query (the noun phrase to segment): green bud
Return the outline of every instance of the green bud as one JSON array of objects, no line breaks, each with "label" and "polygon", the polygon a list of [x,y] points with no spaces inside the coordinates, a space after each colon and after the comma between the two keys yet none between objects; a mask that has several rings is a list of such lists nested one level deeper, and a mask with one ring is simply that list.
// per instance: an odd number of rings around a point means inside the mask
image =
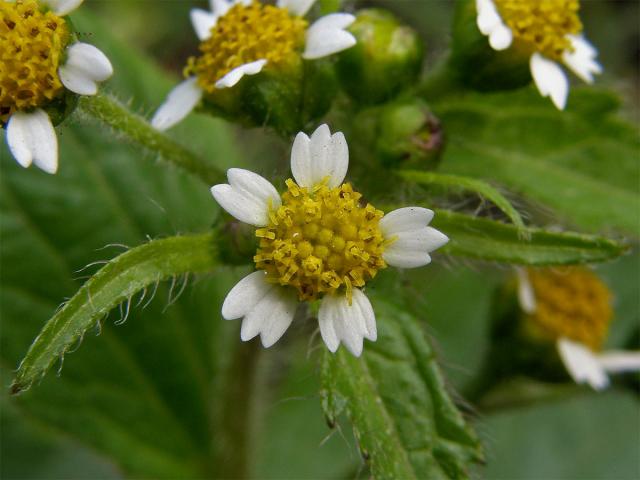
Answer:
[{"label": "green bud", "polygon": [[477,12],[475,0],[459,0],[456,5],[453,28],[452,49],[450,64],[458,81],[467,86],[481,91],[504,90],[519,88],[530,83],[531,79],[529,67],[529,54],[520,50],[513,45],[502,52],[493,50],[489,43],[489,39],[480,32],[477,25]]},{"label": "green bud", "polygon": [[421,39],[412,28],[402,25],[397,18],[390,13],[380,9],[368,9],[357,12],[357,20],[348,30],[358,39],[356,45],[340,54],[337,66],[338,74],[344,89],[354,100],[366,104],[376,104],[392,98],[404,89],[412,85],[418,77],[422,69],[423,47]]},{"label": "green bud", "polygon": [[355,124],[361,126],[359,134],[368,144],[373,146],[375,156],[387,168],[401,166],[427,170],[434,169],[438,164],[444,145],[444,138],[441,123],[433,114],[426,103],[416,98],[408,98],[378,107],[374,107],[361,111]]}]

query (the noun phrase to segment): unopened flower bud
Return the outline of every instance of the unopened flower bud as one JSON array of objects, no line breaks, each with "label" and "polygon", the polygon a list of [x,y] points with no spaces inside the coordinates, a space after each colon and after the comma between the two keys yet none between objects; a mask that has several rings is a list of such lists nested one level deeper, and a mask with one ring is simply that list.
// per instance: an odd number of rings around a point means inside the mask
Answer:
[{"label": "unopened flower bud", "polygon": [[353,99],[366,104],[376,104],[394,97],[401,91],[414,83],[421,71],[423,55],[423,47],[421,39],[413,29],[400,23],[391,13],[377,9],[368,9],[357,12],[357,20],[348,30],[357,38],[357,44],[352,48],[341,53],[337,65],[339,77],[345,90]]},{"label": "unopened flower bud", "polygon": [[426,103],[416,98],[410,98],[397,101],[383,106],[366,109],[359,114],[359,120],[355,123],[362,126],[360,134],[365,140],[368,145],[372,145],[376,156],[386,168],[401,166],[427,170],[434,169],[438,164],[444,145],[444,133],[441,123],[430,110]]}]

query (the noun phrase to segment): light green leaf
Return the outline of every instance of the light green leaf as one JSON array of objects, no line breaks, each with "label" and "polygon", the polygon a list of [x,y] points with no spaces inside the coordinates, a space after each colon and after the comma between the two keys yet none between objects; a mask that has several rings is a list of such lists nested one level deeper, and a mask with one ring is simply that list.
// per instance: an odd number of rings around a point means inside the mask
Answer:
[{"label": "light green leaf", "polygon": [[369,462],[374,477],[378,479],[430,479],[465,478],[469,476],[469,465],[482,460],[482,451],[475,433],[467,424],[451,399],[436,363],[433,352],[416,318],[379,298],[372,298],[380,337],[375,343],[366,343],[362,358],[355,358],[342,348],[337,354],[325,354],[322,369],[322,404],[330,424],[336,423],[341,413],[346,413],[352,424],[362,454]]},{"label": "light green leaf", "polygon": [[454,189],[465,190],[479,194],[495,204],[511,221],[517,228],[524,228],[524,223],[519,213],[503,195],[496,189],[487,183],[476,179],[465,177],[440,173],[414,170],[401,170],[396,173],[403,179],[423,185],[434,185],[444,187],[448,189]]},{"label": "light green leaf", "polygon": [[431,105],[445,127],[448,143],[441,167],[443,171],[498,182],[517,193],[550,207],[563,222],[589,231],[614,230],[640,235],[640,198],[637,194],[640,177],[640,137],[636,128],[615,117],[618,103],[613,95],[601,91],[577,88],[572,90],[567,110],[563,112],[556,110],[547,99],[543,99],[533,89],[493,94],[466,93],[448,97]]},{"label": "light green leaf", "polygon": [[518,229],[514,226],[484,218],[475,217],[445,210],[437,210],[432,225],[447,235],[451,241],[438,252],[471,258],[517,264],[542,266],[549,265],[563,265],[600,262],[613,259],[623,254],[628,249],[625,245],[602,237],[566,232],[552,232],[534,228]]},{"label": "light green leaf", "polygon": [[113,259],[83,285],[80,289],[44,326],[21,363],[11,388],[12,393],[18,393],[28,388],[36,381],[45,375],[53,363],[66,353],[87,331],[119,304],[126,301],[125,314],[128,316],[133,296],[147,287],[169,278],[191,273],[203,273],[216,268],[217,262],[213,234],[203,234],[190,236],[174,237],[153,241],[133,249]]}]

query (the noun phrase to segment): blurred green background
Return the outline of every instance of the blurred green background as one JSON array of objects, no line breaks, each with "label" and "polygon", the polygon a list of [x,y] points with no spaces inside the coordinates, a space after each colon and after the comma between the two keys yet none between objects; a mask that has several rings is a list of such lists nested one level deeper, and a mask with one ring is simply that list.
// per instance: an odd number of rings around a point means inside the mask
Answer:
[{"label": "blurred green background", "polygon": [[[499,479],[640,479],[640,409],[636,395],[614,390],[599,394],[585,394],[547,403],[480,414],[470,411],[487,450],[487,466],[476,471],[477,477]],[[304,335],[291,335],[291,339],[268,351],[263,368],[268,372],[270,390],[255,437],[253,456],[254,470],[259,478],[366,478],[367,474],[348,429],[332,431],[326,427],[319,404],[316,361],[307,359],[308,343]],[[477,370],[486,349],[490,300],[494,288],[510,273],[504,266],[453,262],[419,272],[389,277],[388,281],[409,282],[416,311],[421,311],[446,373],[455,388],[463,390]],[[107,459],[68,436],[55,432],[26,415],[4,396],[2,400],[0,476],[7,479],[120,478],[119,470]],[[99,16],[120,40],[147,55],[177,78],[186,57],[195,52],[197,42],[188,18],[189,9],[206,3],[180,0],[87,0],[86,6]],[[614,88],[624,99],[624,113],[639,125],[640,1],[582,1],[583,18],[588,36],[598,48],[606,73],[597,82]],[[616,316],[608,343],[617,347],[640,322],[640,260],[636,254],[598,268],[615,295]],[[392,10],[424,35],[430,65],[447,49],[453,2],[448,0],[391,0],[383,2],[356,2],[357,6],[383,6]],[[266,161],[274,166],[289,148],[256,132],[235,132],[234,139],[219,140],[234,143],[234,156],[249,164]],[[127,85],[126,77],[134,72],[118,72],[110,87],[142,112],[149,113],[160,103],[143,102]],[[192,288],[212,291],[206,295],[211,305],[219,305],[227,285],[206,286],[206,278]],[[173,231],[187,231],[197,220],[165,218]],[[100,38],[78,21],[78,28],[85,38],[102,47]],[[80,347],[86,357],[102,338],[88,340]],[[2,348],[25,352],[27,335],[11,347]],[[9,372],[16,365],[8,365],[2,378],[5,386],[10,380]],[[81,358],[73,355],[66,361],[73,362]],[[53,374],[47,384],[59,381]],[[238,141],[245,136],[252,141]]]}]

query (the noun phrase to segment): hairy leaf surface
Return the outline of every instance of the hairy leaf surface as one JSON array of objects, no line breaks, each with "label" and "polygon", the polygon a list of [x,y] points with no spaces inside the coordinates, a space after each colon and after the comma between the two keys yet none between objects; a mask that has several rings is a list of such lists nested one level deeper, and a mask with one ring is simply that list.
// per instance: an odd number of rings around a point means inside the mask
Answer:
[{"label": "hairy leaf surface", "polygon": [[367,342],[361,358],[355,358],[343,348],[336,354],[325,353],[322,369],[322,404],[330,425],[336,423],[345,412],[353,426],[360,450],[369,463],[374,477],[378,479],[433,479],[466,478],[471,464],[482,460],[482,451],[476,436],[452,401],[438,367],[432,350],[417,320],[394,305],[375,297],[371,299],[376,313],[379,337],[375,343]]},{"label": "hairy leaf surface", "polygon": [[434,110],[445,126],[448,144],[441,167],[445,171],[501,183],[510,189],[550,208],[566,223],[591,231],[613,230],[640,235],[640,198],[637,194],[640,177],[640,137],[636,128],[616,117],[618,102],[613,94],[586,88],[572,89],[567,110],[559,112],[533,89],[485,95],[469,93],[448,97],[434,104]]},{"label": "hairy leaf surface", "polygon": [[432,225],[449,236],[450,242],[438,252],[477,259],[517,264],[542,266],[600,262],[614,259],[627,251],[627,247],[623,244],[601,237],[568,232],[554,232],[533,228],[519,229],[513,226],[496,221],[444,210],[437,210]]}]

